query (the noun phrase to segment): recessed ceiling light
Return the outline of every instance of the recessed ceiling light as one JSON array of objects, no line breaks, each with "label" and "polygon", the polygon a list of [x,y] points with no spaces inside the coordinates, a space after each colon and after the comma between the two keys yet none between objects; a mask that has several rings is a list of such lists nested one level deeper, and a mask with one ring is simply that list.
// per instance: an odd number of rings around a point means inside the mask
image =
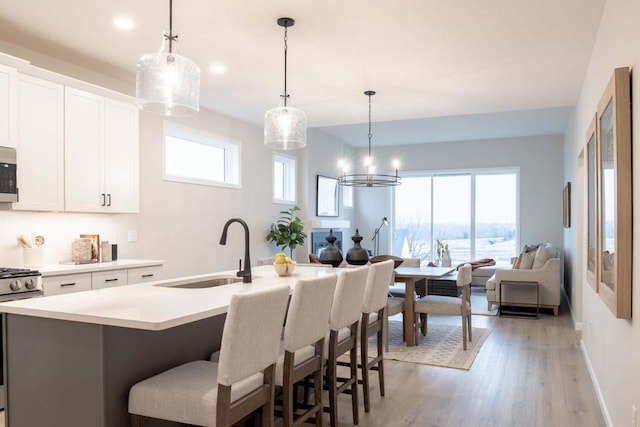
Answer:
[{"label": "recessed ceiling light", "polygon": [[214,74],[224,74],[226,71],[226,66],[222,64],[211,64],[209,67],[209,71]]},{"label": "recessed ceiling light", "polygon": [[113,25],[118,29],[124,31],[129,31],[135,28],[135,23],[131,18],[125,17],[116,17],[113,21]]}]

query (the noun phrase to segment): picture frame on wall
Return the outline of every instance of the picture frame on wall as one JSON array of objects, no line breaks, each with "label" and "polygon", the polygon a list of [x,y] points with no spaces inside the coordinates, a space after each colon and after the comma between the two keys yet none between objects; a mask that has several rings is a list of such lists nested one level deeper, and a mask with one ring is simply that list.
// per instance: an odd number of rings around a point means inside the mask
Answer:
[{"label": "picture frame on wall", "polygon": [[339,213],[338,192],[338,179],[321,175],[317,175],[316,200],[316,215],[319,217],[338,217]]},{"label": "picture frame on wall", "polygon": [[563,190],[563,225],[566,229],[571,227],[571,183],[567,181],[567,183]]}]

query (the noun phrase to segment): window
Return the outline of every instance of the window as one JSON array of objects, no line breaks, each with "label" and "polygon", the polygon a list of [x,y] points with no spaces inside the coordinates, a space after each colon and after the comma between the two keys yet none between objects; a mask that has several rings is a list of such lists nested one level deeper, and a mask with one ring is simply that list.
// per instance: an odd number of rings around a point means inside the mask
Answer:
[{"label": "window", "polygon": [[436,172],[407,177],[403,177],[403,184],[395,188],[394,254],[403,257],[418,257],[427,262],[437,262],[436,248],[438,240],[448,245],[453,265],[480,258],[492,258],[497,261],[508,262],[517,252],[517,192],[518,170],[483,170],[468,172]]},{"label": "window", "polygon": [[240,145],[200,131],[178,126],[172,123],[164,122],[164,163],[163,180],[204,185],[240,188]]},{"label": "window", "polygon": [[277,203],[296,204],[296,161],[295,157],[286,156],[280,153],[273,153],[273,201]]}]

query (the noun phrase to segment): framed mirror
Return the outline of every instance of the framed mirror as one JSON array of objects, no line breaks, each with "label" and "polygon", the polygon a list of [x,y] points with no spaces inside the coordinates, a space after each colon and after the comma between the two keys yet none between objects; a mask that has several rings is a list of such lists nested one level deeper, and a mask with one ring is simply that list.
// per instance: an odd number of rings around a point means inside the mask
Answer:
[{"label": "framed mirror", "polygon": [[600,296],[616,317],[630,319],[631,315],[632,228],[631,125],[630,96],[630,77],[629,68],[616,68],[598,105],[596,125],[597,145],[597,210],[598,220],[597,224],[598,256],[597,264],[598,290]]},{"label": "framed mirror", "polygon": [[317,175],[317,192],[316,215],[320,217],[338,217],[338,179],[327,177],[328,176]]},{"label": "framed mirror", "polygon": [[597,266],[597,255],[598,251],[597,232],[597,177],[597,162],[596,139],[596,118],[595,115],[587,131],[586,138],[587,168],[587,270],[586,279],[589,285],[598,293]]}]

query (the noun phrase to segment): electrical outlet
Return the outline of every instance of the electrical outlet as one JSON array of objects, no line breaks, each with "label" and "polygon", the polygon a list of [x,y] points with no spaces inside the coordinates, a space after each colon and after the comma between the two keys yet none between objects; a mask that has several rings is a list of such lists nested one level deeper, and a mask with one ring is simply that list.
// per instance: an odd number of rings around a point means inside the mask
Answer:
[{"label": "electrical outlet", "polygon": [[127,239],[128,243],[134,243],[138,241],[138,236],[137,231],[133,230],[129,230],[128,233]]},{"label": "electrical outlet", "polygon": [[635,404],[633,405],[632,406],[632,421],[631,426],[633,427],[637,427],[637,408]]}]

